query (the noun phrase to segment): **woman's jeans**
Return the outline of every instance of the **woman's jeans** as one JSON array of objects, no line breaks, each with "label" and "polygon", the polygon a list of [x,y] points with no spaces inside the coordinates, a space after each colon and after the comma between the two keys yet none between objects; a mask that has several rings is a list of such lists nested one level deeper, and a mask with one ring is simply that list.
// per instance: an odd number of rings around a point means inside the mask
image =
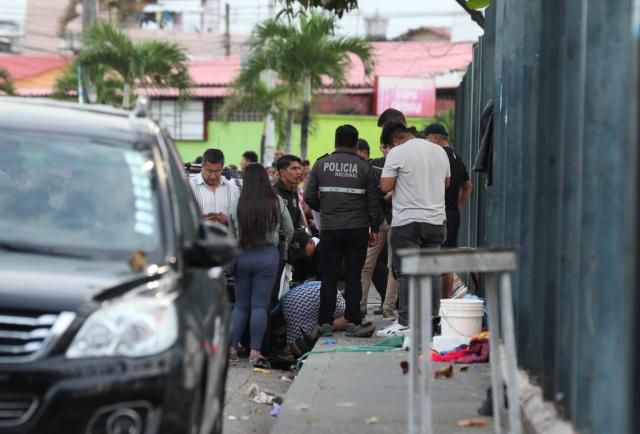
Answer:
[{"label": "woman's jeans", "polygon": [[231,347],[238,348],[247,320],[250,315],[250,349],[260,350],[267,325],[267,317],[271,293],[275,282],[279,259],[279,254],[276,246],[269,246],[262,248],[242,251],[237,259],[235,271],[235,291],[236,301],[231,314],[232,333],[231,338]]}]

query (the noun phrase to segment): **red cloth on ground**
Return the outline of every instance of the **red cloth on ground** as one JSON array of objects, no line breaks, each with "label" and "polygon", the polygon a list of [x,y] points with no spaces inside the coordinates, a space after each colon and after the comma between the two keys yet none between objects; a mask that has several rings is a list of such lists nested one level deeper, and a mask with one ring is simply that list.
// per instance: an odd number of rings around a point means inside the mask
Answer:
[{"label": "red cloth on ground", "polygon": [[448,352],[444,355],[440,355],[437,351],[432,351],[432,360],[436,362],[472,363],[485,363],[489,361],[489,343],[487,339],[475,339],[470,342],[468,349],[466,349]]}]

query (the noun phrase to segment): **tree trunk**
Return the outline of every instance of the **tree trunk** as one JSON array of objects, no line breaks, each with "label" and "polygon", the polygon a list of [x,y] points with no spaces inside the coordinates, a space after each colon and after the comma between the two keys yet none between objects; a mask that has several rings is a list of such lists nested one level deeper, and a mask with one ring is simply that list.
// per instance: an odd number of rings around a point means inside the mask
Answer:
[{"label": "tree trunk", "polygon": [[128,109],[130,108],[130,100],[131,88],[129,84],[125,82],[123,92],[123,103],[122,101],[123,108]]},{"label": "tree trunk", "polygon": [[303,160],[307,159],[308,141],[308,132],[310,120],[311,100],[311,75],[305,75],[304,82],[304,95],[303,110],[301,124],[301,157]]},{"label": "tree trunk", "polygon": [[287,113],[285,129],[285,148],[284,150],[286,154],[291,154],[291,137],[292,133],[293,115],[293,109],[288,107]]}]

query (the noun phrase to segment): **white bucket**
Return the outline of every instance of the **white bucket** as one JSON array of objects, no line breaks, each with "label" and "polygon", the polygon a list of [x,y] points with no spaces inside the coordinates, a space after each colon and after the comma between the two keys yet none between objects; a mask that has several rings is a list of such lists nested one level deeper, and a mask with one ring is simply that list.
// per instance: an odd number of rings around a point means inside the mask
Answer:
[{"label": "white bucket", "polygon": [[478,335],[482,332],[483,307],[484,301],[475,299],[442,299],[440,302],[439,316],[440,314],[441,332],[441,336],[462,336],[469,337]]}]

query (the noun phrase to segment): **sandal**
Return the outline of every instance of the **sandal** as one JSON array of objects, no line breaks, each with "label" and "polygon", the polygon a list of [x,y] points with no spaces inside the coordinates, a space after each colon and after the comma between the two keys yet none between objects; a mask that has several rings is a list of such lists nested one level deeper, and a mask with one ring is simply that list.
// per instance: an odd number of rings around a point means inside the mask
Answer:
[{"label": "sandal", "polygon": [[233,352],[230,350],[229,349],[228,357],[228,361],[231,362],[239,362],[240,360],[237,351]]},{"label": "sandal", "polygon": [[254,368],[271,369],[271,365],[270,364],[263,356],[258,356],[260,357],[250,358],[249,361],[250,365]]}]

